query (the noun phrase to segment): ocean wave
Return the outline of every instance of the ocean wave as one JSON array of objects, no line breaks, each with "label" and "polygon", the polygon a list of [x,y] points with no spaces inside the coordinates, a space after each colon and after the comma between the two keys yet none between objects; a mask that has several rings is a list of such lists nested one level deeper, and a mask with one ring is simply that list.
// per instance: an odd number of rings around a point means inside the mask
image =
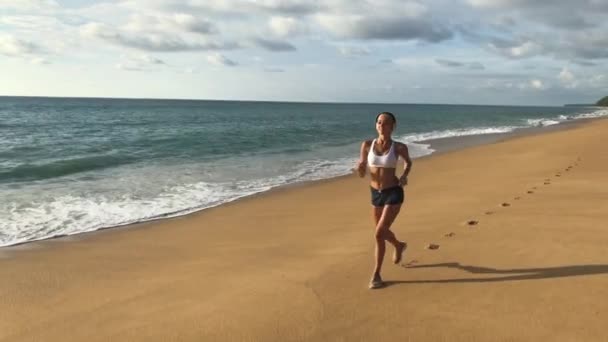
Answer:
[{"label": "ocean wave", "polygon": [[[101,189],[96,189],[95,184],[90,184],[87,192],[78,194],[74,193],[49,198],[0,204],[0,214],[3,218],[0,222],[0,247],[61,236],[65,236],[163,218],[179,216],[231,202],[240,198],[267,191],[277,187],[300,182],[331,178],[351,173],[357,158],[344,158],[337,160],[311,160],[298,163],[291,172],[276,177],[215,183],[203,181],[165,187],[160,194],[144,195],[140,189],[121,189],[122,194],[113,194],[102,191],[103,184],[96,185]],[[156,177],[150,176],[147,184],[140,184],[139,187],[152,187]],[[144,174],[144,170],[133,171]]]},{"label": "ocean wave", "polygon": [[578,114],[573,117],[575,119],[582,119],[597,118],[601,117],[608,116],[608,109],[599,109],[595,111],[590,113],[586,113]]},{"label": "ocean wave", "polygon": [[419,133],[415,133],[402,136],[400,140],[408,143],[413,142],[427,141],[429,140],[453,137],[477,135],[490,134],[507,133],[521,127],[517,126],[500,126],[496,127],[476,127],[457,129],[452,129]]},{"label": "ocean wave", "polygon": [[91,156],[53,161],[42,164],[20,164],[5,171],[0,171],[0,182],[5,181],[24,181],[41,180],[65,176],[77,173],[103,169],[130,163],[135,159],[129,156],[97,155],[99,156]]},{"label": "ocean wave", "polygon": [[557,120],[541,118],[542,119],[527,119],[526,122],[527,126],[538,127],[544,127],[558,124],[568,119],[568,117],[566,116],[561,116],[565,118]]}]

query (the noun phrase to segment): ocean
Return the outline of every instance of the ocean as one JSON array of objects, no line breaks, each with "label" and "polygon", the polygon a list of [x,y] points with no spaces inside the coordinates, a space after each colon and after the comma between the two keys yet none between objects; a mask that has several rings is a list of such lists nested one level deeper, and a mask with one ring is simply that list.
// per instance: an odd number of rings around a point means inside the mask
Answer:
[{"label": "ocean", "polygon": [[595,107],[540,107],[397,104],[258,102],[181,100],[64,98],[0,97],[0,247],[59,236],[69,235],[166,217],[177,216],[212,207],[281,186],[349,174],[357,159],[361,140],[375,137],[374,118],[379,111],[395,112],[398,122],[393,139],[407,143],[414,158],[435,153],[428,140],[512,132],[529,127],[545,127],[575,120],[608,115],[608,110]]}]

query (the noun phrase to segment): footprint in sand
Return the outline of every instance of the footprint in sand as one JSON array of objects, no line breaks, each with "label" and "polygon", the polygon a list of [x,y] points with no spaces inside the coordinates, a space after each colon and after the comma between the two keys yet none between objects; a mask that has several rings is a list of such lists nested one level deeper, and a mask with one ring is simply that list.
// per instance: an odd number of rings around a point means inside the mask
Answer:
[{"label": "footprint in sand", "polygon": [[[516,196],[518,197],[514,197],[514,200],[518,200],[522,197]],[[504,206],[504,205],[503,204],[503,206]]]},{"label": "footprint in sand", "polygon": [[500,205],[503,207],[509,207],[511,204],[507,202],[504,202]]},{"label": "footprint in sand", "polygon": [[445,233],[444,237],[451,237],[455,236],[455,233],[453,232],[451,232],[446,234]]},{"label": "footprint in sand", "polygon": [[415,260],[412,260],[407,263],[403,264],[405,266],[410,266],[414,265],[418,263],[418,260],[414,259]]},{"label": "footprint in sand", "polygon": [[472,226],[478,225],[479,222],[475,220],[469,220],[468,222],[467,220],[467,225]]},{"label": "footprint in sand", "polygon": [[549,185],[552,183],[548,182],[544,182],[544,185]]},{"label": "footprint in sand", "polygon": [[561,177],[561,174],[556,174],[555,177]]},{"label": "footprint in sand", "polygon": [[487,215],[491,215],[495,212],[491,211],[487,211],[483,214]]},{"label": "footprint in sand", "polygon": [[440,246],[437,244],[431,243],[427,245],[426,248],[427,249],[431,250],[435,250],[439,249]]},{"label": "footprint in sand", "polygon": [[533,194],[535,192],[531,190],[530,190],[526,192],[529,194]]}]

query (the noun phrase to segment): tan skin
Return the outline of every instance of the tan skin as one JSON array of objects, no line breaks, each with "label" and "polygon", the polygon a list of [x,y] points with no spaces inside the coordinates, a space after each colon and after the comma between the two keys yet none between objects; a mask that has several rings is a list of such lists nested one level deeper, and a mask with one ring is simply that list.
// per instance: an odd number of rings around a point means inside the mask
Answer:
[{"label": "tan skin", "polygon": [[[385,253],[385,241],[387,241],[395,247],[395,252],[394,261],[400,257],[406,245],[397,239],[395,235],[390,229],[401,208],[402,204],[397,204],[393,205],[386,205],[382,207],[373,207],[372,214],[375,225],[375,236],[376,240],[375,259],[375,265],[372,280],[381,281],[380,273]],[[407,146],[403,143],[395,142],[395,153],[405,161],[404,173],[398,179],[395,168],[369,167],[371,179],[370,185],[374,188],[380,190],[396,186],[406,186],[408,181],[407,177],[412,168],[412,163]],[[367,156],[371,148],[374,148],[375,155],[384,155],[389,151],[392,141],[391,135],[395,127],[395,124],[389,115],[383,114],[378,117],[376,124],[376,128],[378,135],[376,139],[376,144],[372,147],[372,140],[367,140],[362,143],[360,153],[360,159],[357,164],[357,171],[360,177],[364,177],[367,169]]]}]

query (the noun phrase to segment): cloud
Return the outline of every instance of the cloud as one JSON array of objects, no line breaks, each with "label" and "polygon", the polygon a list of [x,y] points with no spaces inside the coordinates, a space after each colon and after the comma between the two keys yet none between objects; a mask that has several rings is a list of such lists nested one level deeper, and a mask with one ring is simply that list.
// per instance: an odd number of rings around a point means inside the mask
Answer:
[{"label": "cloud", "polygon": [[151,71],[156,70],[158,66],[167,65],[164,61],[158,58],[145,54],[139,54],[135,55],[121,55],[121,61],[115,66],[118,68],[123,70],[132,71]]},{"label": "cloud", "polygon": [[0,8],[5,9],[10,9],[20,11],[45,10],[54,9],[59,8],[59,4],[54,0],[17,0],[19,1],[11,0],[0,0]]},{"label": "cloud", "polygon": [[344,56],[350,57],[365,56],[369,55],[371,53],[370,49],[366,47],[350,46],[339,46],[338,49],[339,53],[343,55]]},{"label": "cloud", "polygon": [[545,85],[541,80],[537,79],[532,79],[534,80],[530,80],[530,87],[535,89],[540,90],[545,88]]},{"label": "cloud", "polygon": [[285,70],[281,68],[271,67],[267,67],[263,69],[265,72],[272,73],[281,73],[285,72]]},{"label": "cloud", "polygon": [[0,24],[5,25],[14,29],[22,30],[39,32],[42,30],[47,31],[56,30],[60,24],[59,19],[48,16],[38,15],[5,15],[0,17]]},{"label": "cloud", "polygon": [[218,53],[215,53],[215,54],[207,56],[207,61],[212,64],[219,66],[236,66],[239,64],[234,61],[229,59],[223,55]]},{"label": "cloud", "polygon": [[[247,13],[256,12],[262,12],[276,14],[300,16],[312,14],[322,10],[325,6],[316,1],[302,0],[233,0],[229,1],[223,0],[190,0],[186,6],[196,9],[202,10],[206,12],[214,12],[222,14],[237,12]],[[182,7],[185,5],[169,0],[170,6]]]},{"label": "cloud", "polygon": [[485,68],[483,64],[479,62],[462,62],[443,59],[435,59],[436,63],[440,65],[445,67],[456,68],[466,68],[472,70],[484,70]]},{"label": "cloud", "polygon": [[255,2],[259,8],[273,13],[282,13],[296,15],[305,15],[309,14],[314,13],[322,9],[322,5],[318,5],[316,1],[302,0],[262,0]]},{"label": "cloud", "polygon": [[304,31],[304,29],[298,20],[292,17],[286,17],[272,16],[269,21],[268,24],[272,32],[276,35],[282,37],[292,36]]},{"label": "cloud", "polygon": [[166,31],[189,32],[203,34],[212,34],[217,32],[216,26],[209,21],[189,14],[179,13],[174,13],[172,14],[162,14],[148,15],[136,14],[131,17],[129,22],[125,27],[126,30],[137,32],[161,32]]},{"label": "cloud", "polygon": [[257,38],[253,40],[255,45],[270,51],[280,52],[287,51],[295,51],[296,47],[291,44],[287,42],[275,40],[261,38]]},{"label": "cloud", "polygon": [[37,44],[33,42],[26,40],[16,38],[11,35],[0,36],[0,54],[13,57],[20,57],[29,56],[35,54],[42,53],[43,51],[41,47]]},{"label": "cloud", "polygon": [[43,57],[36,57],[29,61],[33,64],[40,65],[47,65],[52,63],[47,59]]},{"label": "cloud", "polygon": [[360,15],[350,16],[322,15],[317,18],[320,25],[338,38],[370,40],[418,40],[436,43],[453,38],[453,33],[442,25],[433,23],[421,18],[405,18],[396,16],[378,17]]},{"label": "cloud", "polygon": [[506,57],[511,58],[524,58],[534,56],[543,53],[543,47],[535,42],[530,40],[510,40],[495,39],[487,45],[490,50]]},{"label": "cloud", "polygon": [[575,60],[573,62],[581,66],[592,67],[597,65],[596,63],[584,60]]},{"label": "cloud", "polygon": [[98,23],[90,23],[85,25],[81,28],[81,32],[84,36],[98,38],[116,44],[148,51],[165,52],[219,50],[226,50],[238,48],[239,44],[228,42],[217,42],[194,39],[188,41],[178,35],[167,33],[140,33],[120,32],[106,25]]},{"label": "cloud", "polygon": [[567,88],[576,88],[578,85],[576,78],[572,72],[567,68],[563,68],[560,72],[557,77],[562,85],[566,87]]}]

